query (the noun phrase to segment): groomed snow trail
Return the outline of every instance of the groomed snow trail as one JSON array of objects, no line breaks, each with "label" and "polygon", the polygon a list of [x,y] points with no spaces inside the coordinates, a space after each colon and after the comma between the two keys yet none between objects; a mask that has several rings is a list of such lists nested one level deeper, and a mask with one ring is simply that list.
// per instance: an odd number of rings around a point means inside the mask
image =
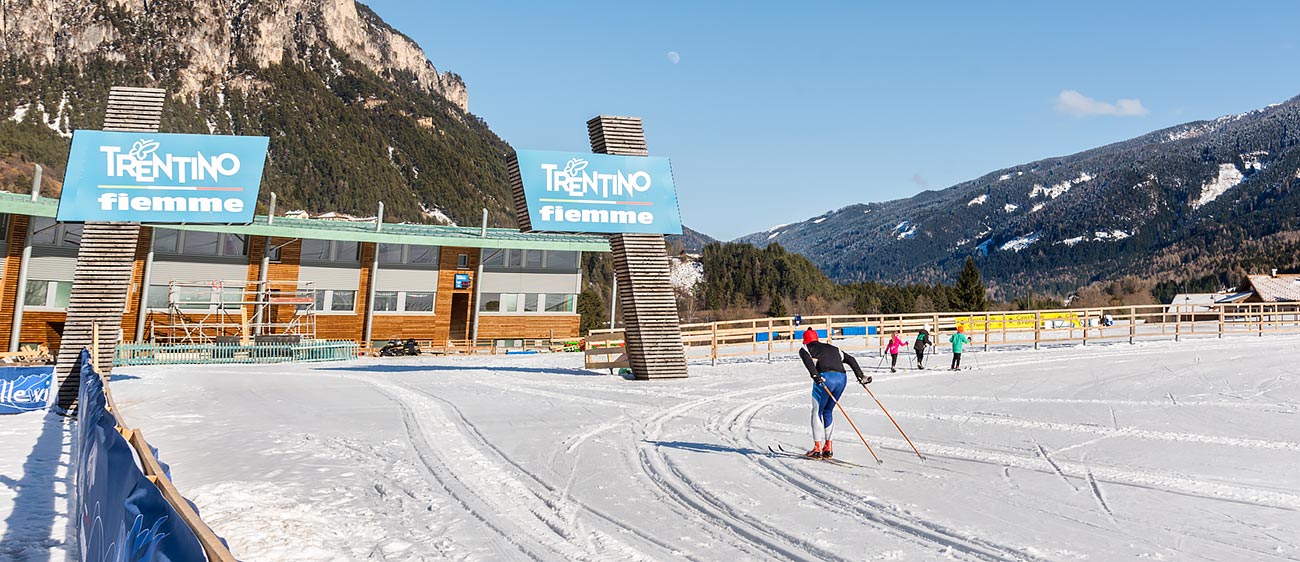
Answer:
[{"label": "groomed snow trail", "polygon": [[1013,561],[1126,560],[1300,560],[1300,471],[1300,369],[1289,359],[1300,352],[1300,338],[1275,336],[977,353],[976,370],[876,372],[872,389],[928,459],[922,463],[863,389],[851,383],[841,403],[885,462],[877,467],[837,410],[836,456],[865,466],[856,468],[772,455],[768,446],[806,447],[810,385],[800,364],[783,355],[776,361],[693,367],[687,380],[634,381],[581,370],[579,355],[414,358],[312,366],[123,368],[113,390],[121,407],[171,464],[178,486],[195,500],[207,520],[245,560],[930,560]]}]

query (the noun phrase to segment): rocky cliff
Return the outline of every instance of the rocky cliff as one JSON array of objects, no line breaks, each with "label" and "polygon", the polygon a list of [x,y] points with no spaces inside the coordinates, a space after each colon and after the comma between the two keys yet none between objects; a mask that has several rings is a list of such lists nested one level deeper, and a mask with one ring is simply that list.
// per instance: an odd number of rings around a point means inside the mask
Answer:
[{"label": "rocky cliff", "polygon": [[[241,62],[263,68],[284,62],[307,63],[312,51],[322,51],[329,57],[342,52],[378,75],[393,79],[409,76],[425,90],[441,95],[462,111],[468,111],[468,95],[462,79],[453,73],[439,73],[416,43],[381,20],[368,8],[351,0],[85,0],[74,2],[62,0],[7,0],[0,3],[0,47],[7,56],[22,58],[38,66],[68,62],[81,65],[97,60],[121,61],[131,56],[150,56],[150,52],[184,62],[177,69],[178,95],[194,95],[211,83],[225,83],[239,74]],[[149,37],[148,44],[136,45],[142,37]]]}]

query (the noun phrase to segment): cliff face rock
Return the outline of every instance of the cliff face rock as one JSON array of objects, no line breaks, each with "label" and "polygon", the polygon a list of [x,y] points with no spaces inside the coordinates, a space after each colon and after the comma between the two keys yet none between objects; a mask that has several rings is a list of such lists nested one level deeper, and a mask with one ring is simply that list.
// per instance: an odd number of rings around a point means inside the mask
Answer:
[{"label": "cliff face rock", "polygon": [[168,61],[176,67],[177,95],[194,95],[211,83],[229,83],[240,75],[240,63],[264,68],[283,62],[303,63],[319,53],[332,62],[345,55],[387,80],[413,80],[428,92],[437,93],[464,112],[468,111],[467,90],[459,75],[439,72],[416,43],[387,25],[369,9],[351,0],[111,0],[6,0],[0,3],[0,45],[6,57],[18,57],[38,66],[65,63],[84,65],[97,58],[117,62],[135,58]]}]

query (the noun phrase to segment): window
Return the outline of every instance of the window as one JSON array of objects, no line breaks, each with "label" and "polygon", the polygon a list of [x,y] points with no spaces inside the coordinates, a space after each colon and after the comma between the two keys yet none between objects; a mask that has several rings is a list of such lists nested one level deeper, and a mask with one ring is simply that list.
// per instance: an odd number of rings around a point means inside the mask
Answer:
[{"label": "window", "polygon": [[575,313],[577,296],[573,294],[516,294],[482,293],[479,307],[479,312],[528,313]]},{"label": "window", "polygon": [[345,241],[333,241],[334,253],[333,261],[342,262],[359,262],[359,246],[357,242]]},{"label": "window", "polygon": [[329,311],[344,311],[351,312],[355,310],[356,290],[333,290]]},{"label": "window", "polygon": [[502,249],[484,249],[482,257],[482,265],[486,268],[501,268],[505,266],[505,260],[508,250]]},{"label": "window", "polygon": [[379,243],[378,248],[378,259],[380,264],[398,264],[402,263],[403,257],[404,245]]},{"label": "window", "polygon": [[330,261],[330,241],[306,239],[301,239],[301,261]]},{"label": "window", "polygon": [[575,270],[578,268],[578,252],[568,251],[546,251],[546,269]]},{"label": "window", "polygon": [[500,311],[501,299],[501,294],[497,293],[484,293],[480,294],[479,312],[496,312]]},{"label": "window", "polygon": [[540,250],[527,250],[525,253],[524,267],[528,269],[541,269],[544,265],[544,252]]},{"label": "window", "polygon": [[156,253],[178,255],[234,257],[247,255],[249,249],[245,235],[195,231],[185,231],[157,228],[154,235],[153,248]]},{"label": "window", "polygon": [[407,312],[432,312],[434,309],[434,297],[435,293],[427,292],[407,292],[405,295],[404,310]]},{"label": "window", "polygon": [[44,217],[31,217],[32,244],[37,246],[58,247],[79,247],[83,225],[57,223],[52,219]]},{"label": "window", "polygon": [[9,215],[0,215],[0,240],[8,240],[9,220]]},{"label": "window", "polygon": [[23,306],[57,308],[66,308],[68,304],[72,285],[71,281],[29,280],[26,285],[26,293]]},{"label": "window", "polygon": [[438,264],[439,250],[441,249],[437,246],[386,244],[385,244],[381,243],[379,247],[380,264]]},{"label": "window", "polygon": [[373,310],[377,312],[394,312],[398,310],[398,305],[399,293],[395,291],[375,291]]},{"label": "window", "polygon": [[220,243],[220,234],[212,232],[186,231],[182,238],[182,254],[189,255],[207,255],[212,256],[219,255]]},{"label": "window", "polygon": [[425,314],[433,312],[436,298],[436,292],[385,291],[375,291],[374,312],[415,313]]},{"label": "window", "polygon": [[575,309],[574,305],[576,300],[572,294],[545,294],[545,312],[573,312]]},{"label": "window", "polygon": [[355,263],[359,262],[359,246],[357,242],[301,239],[301,262],[338,262]]},{"label": "window", "polygon": [[457,259],[457,269],[468,269],[469,265],[469,254],[458,254]]},{"label": "window", "polygon": [[168,285],[149,285],[146,303],[147,308],[154,309],[165,309],[169,307],[168,299],[169,289]]},{"label": "window", "polygon": [[177,253],[180,231],[167,229],[155,228],[154,235],[153,248],[155,252],[168,253],[168,254]]},{"label": "window", "polygon": [[578,270],[578,252],[572,251],[566,251],[507,249],[498,250],[484,250],[482,256],[482,264],[485,269],[543,269],[573,271]]}]

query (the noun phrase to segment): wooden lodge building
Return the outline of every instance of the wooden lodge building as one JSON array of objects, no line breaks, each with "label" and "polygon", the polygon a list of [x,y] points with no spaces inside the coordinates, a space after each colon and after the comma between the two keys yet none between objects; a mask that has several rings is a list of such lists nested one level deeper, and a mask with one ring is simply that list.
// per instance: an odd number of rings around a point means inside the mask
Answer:
[{"label": "wooden lodge building", "polygon": [[[513,229],[397,224],[257,216],[251,225],[186,225],[143,227],[137,245],[127,306],[122,324],[123,342],[211,343],[219,338],[278,335],[304,339],[354,340],[378,346],[393,338],[445,344],[513,345],[524,339],[577,337],[580,330],[576,302],[581,289],[581,252],[609,252],[608,240],[600,236],[519,232]],[[12,351],[39,344],[58,349],[74,272],[82,225],[54,222],[58,200],[0,193],[0,232],[6,249],[0,296],[0,335]]]}]

